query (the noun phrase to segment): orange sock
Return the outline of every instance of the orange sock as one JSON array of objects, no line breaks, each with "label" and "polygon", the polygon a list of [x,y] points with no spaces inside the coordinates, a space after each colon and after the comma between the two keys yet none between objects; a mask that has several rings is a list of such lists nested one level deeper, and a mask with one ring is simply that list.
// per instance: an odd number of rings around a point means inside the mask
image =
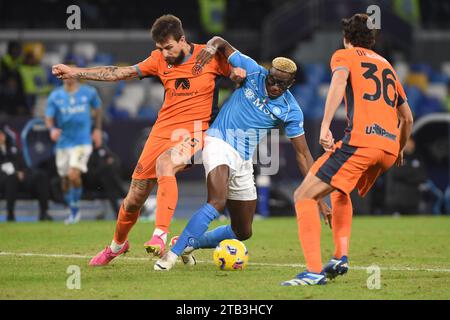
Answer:
[{"label": "orange sock", "polygon": [[139,216],[140,212],[140,210],[134,213],[130,213],[125,211],[123,203],[120,207],[119,213],[116,225],[114,240],[117,244],[122,244],[127,240],[128,234],[129,232],[136,222]]},{"label": "orange sock", "polygon": [[295,206],[297,215],[297,219],[299,236],[308,271],[316,273],[320,273],[322,270],[321,249],[320,245],[321,229],[321,225],[317,201],[310,199],[305,199],[297,202]]},{"label": "orange sock", "polygon": [[155,227],[162,230],[167,233],[177,204],[178,198],[178,191],[176,177],[174,176],[163,176],[158,179],[157,201],[156,216]]},{"label": "orange sock", "polygon": [[330,197],[332,206],[332,230],[335,247],[334,258],[340,258],[345,255],[348,256],[349,250],[350,232],[351,234],[352,215],[353,211],[350,196],[338,191],[332,193]]}]

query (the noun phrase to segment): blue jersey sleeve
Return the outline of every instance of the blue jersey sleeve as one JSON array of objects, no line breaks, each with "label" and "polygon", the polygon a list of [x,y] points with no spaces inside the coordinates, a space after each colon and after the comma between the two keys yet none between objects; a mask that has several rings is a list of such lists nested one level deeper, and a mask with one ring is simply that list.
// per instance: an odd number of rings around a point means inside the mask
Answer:
[{"label": "blue jersey sleeve", "polygon": [[90,104],[93,108],[98,109],[101,105],[101,100],[96,89],[94,88],[92,88],[92,93],[91,97]]},{"label": "blue jersey sleeve", "polygon": [[234,67],[238,67],[243,69],[246,70],[247,74],[250,74],[255,72],[259,72],[262,70],[266,70],[261,66],[256,62],[256,61],[249,57],[243,54],[236,50],[235,52],[231,54],[228,58],[229,63]]},{"label": "blue jersey sleeve", "polygon": [[45,116],[50,118],[54,118],[56,113],[55,94],[53,93],[51,93],[48,98],[47,105],[45,112]]},{"label": "blue jersey sleeve", "polygon": [[304,120],[303,113],[301,109],[297,103],[291,104],[291,108],[284,123],[285,133],[286,131],[286,136],[289,138],[294,138],[300,136],[304,134],[304,126],[303,128]]}]

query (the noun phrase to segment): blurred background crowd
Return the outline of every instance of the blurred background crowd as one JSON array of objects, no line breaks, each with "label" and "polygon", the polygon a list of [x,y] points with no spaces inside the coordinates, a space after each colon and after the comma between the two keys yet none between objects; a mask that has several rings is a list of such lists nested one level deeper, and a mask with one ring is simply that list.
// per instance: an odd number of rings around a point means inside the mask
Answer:
[{"label": "blurred background crowd", "polygon": [[[329,59],[334,51],[342,47],[340,20],[375,4],[381,8],[381,32],[375,49],[392,63],[404,87],[415,118],[414,138],[409,144],[406,166],[393,170],[382,178],[366,200],[355,199],[357,214],[375,214],[450,213],[449,165],[450,85],[450,2],[443,0],[389,0],[384,1],[330,0],[203,0],[160,2],[137,0],[124,2],[115,0],[79,1],[38,0],[31,2],[22,0],[0,1],[0,150],[13,145],[22,158],[19,172],[33,172],[33,179],[17,179],[24,184],[20,198],[44,198],[55,204],[61,202],[56,182],[51,179],[56,176],[48,134],[39,119],[43,118],[49,92],[62,83],[51,75],[51,66],[69,60],[81,67],[104,65],[133,65],[145,59],[155,47],[148,32],[154,20],[162,14],[171,13],[181,18],[189,41],[203,44],[213,35],[221,35],[237,48],[264,65],[277,55],[284,55],[293,59],[299,66],[295,85],[290,89],[303,109],[308,140],[314,157],[322,152],[317,143],[319,126],[330,81]],[[92,159],[89,174],[86,199],[106,198],[111,204],[110,211],[115,211],[144,143],[163,101],[164,89],[157,79],[149,79],[112,83],[89,82],[98,90],[103,103],[105,139],[106,143],[98,158]],[[292,215],[291,190],[301,179],[295,164],[294,155],[286,141],[280,141],[280,173],[259,187],[270,189],[266,200],[260,203],[259,212],[263,215]],[[67,30],[66,21],[69,16],[65,9],[74,3],[81,8],[81,30]],[[187,212],[196,205],[192,199],[205,197],[203,186],[199,186],[194,196],[187,192],[191,200],[181,201],[179,212]],[[203,169],[199,167],[183,174],[188,183],[202,185]],[[225,80],[220,83],[219,106],[233,92],[233,84]],[[345,111],[342,107],[337,114],[335,124],[336,135],[342,134],[346,124]],[[3,169],[0,175],[0,213],[6,208],[5,173]],[[113,178],[117,185],[113,190],[106,190],[112,185],[93,166],[116,173]],[[37,173],[40,182],[48,179],[48,195],[37,194],[40,187],[32,187]],[[41,200],[41,212],[49,209]]]}]

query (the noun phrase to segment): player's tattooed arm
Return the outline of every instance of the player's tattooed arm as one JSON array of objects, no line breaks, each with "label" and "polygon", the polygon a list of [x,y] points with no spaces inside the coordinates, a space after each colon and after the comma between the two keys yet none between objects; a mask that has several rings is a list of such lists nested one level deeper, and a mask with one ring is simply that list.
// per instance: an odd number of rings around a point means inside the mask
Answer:
[{"label": "player's tattooed arm", "polygon": [[230,45],[227,41],[220,37],[215,36],[206,43],[206,48],[202,49],[200,53],[196,56],[196,63],[202,66],[210,62],[218,50],[228,59],[231,54],[237,50]]},{"label": "player's tattooed arm", "polygon": [[136,78],[139,76],[138,72],[134,66],[119,67],[115,66],[107,66],[88,68],[82,68],[72,67],[61,64],[52,67],[52,74],[61,79],[79,79],[101,81],[113,81],[126,80]]}]

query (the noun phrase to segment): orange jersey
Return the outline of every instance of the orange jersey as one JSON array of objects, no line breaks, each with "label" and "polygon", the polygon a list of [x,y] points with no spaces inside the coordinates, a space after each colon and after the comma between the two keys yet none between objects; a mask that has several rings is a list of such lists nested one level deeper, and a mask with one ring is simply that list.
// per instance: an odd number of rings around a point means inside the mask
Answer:
[{"label": "orange jersey", "polygon": [[403,104],[406,100],[406,95],[394,69],[386,59],[369,49],[357,47],[350,49],[343,49],[335,52],[330,63],[332,72],[342,69],[349,70],[349,75],[345,95],[345,100],[348,124],[342,142],[346,144],[357,147],[367,147],[376,148],[397,155],[399,151],[399,138],[400,132],[398,126],[397,107]]},{"label": "orange jersey", "polygon": [[[164,59],[162,53],[158,50],[154,50],[148,58],[135,66],[137,69],[141,78],[148,76],[158,76],[162,82],[165,89],[165,93],[164,102],[152,131],[152,135],[163,138],[171,138],[173,132],[178,129],[183,129],[191,133],[195,131],[204,130],[208,129],[213,107],[213,104],[217,104],[217,97],[215,81],[216,77],[221,76],[229,76],[231,69],[225,57],[220,54],[216,54],[213,60],[202,68],[195,64],[195,56],[207,45],[199,45],[195,44],[191,55],[186,61],[179,65],[170,65]],[[193,125],[196,120],[200,127]]]}]

